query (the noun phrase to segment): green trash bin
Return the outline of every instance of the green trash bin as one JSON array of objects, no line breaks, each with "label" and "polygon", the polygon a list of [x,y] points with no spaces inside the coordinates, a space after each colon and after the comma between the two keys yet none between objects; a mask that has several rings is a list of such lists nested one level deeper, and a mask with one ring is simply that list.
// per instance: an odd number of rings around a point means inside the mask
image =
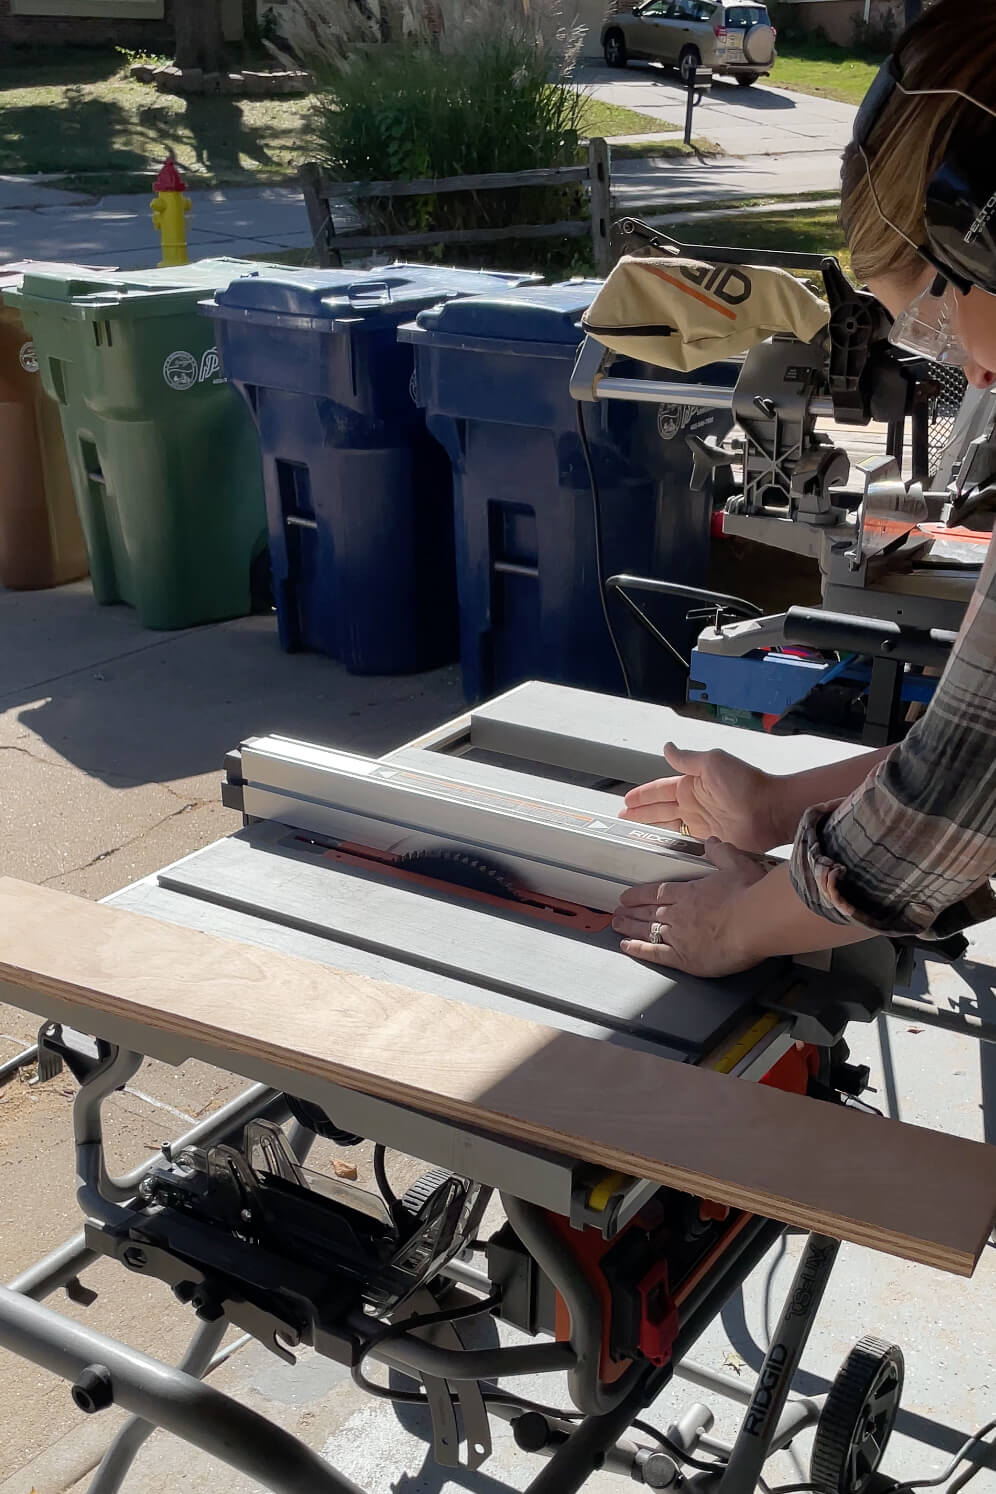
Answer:
[{"label": "green trash bin", "polygon": [[18,311],[34,341],[43,385],[59,405],[77,504],[85,536],[94,593],[99,604],[131,604],[148,629],[174,629],[245,615],[268,598],[268,544],[258,439],[249,409],[221,374],[212,325],[197,313],[198,302],[241,276],[265,271],[288,276],[287,268],[220,258],[172,269],[83,275],[67,266],[62,273],[25,274],[22,284],[3,298]]}]

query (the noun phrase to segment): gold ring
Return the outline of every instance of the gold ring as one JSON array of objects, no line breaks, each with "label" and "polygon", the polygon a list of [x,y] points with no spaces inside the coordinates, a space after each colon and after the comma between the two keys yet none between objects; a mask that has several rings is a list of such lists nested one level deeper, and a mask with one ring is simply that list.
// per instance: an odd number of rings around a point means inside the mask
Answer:
[{"label": "gold ring", "polygon": [[679,834],[686,838],[694,838],[691,833],[686,821],[682,820],[679,825]]}]

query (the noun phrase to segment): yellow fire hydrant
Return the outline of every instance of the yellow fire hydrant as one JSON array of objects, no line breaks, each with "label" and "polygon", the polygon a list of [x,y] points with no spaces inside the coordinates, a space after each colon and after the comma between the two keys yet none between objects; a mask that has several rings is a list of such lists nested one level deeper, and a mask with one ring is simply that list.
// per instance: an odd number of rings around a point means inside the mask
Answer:
[{"label": "yellow fire hydrant", "polygon": [[191,209],[191,200],[185,195],[186,187],[174,161],[168,159],[153,185],[156,195],[151,204],[154,227],[161,237],[163,256],[159,263],[160,267],[184,265],[188,263],[185,217]]}]

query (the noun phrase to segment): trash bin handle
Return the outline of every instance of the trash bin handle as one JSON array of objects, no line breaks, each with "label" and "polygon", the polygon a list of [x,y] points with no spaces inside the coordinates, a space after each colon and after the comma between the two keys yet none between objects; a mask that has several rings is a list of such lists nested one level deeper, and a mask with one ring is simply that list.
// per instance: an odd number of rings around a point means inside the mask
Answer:
[{"label": "trash bin handle", "polygon": [[387,281],[375,281],[371,282],[356,282],[347,286],[347,294],[350,300],[375,297],[380,300],[391,300],[391,288]]}]

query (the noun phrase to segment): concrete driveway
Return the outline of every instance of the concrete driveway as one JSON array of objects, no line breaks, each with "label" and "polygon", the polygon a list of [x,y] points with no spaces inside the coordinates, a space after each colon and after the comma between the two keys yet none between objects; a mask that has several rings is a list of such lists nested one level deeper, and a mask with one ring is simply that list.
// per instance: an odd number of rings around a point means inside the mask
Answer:
[{"label": "concrete driveway", "polygon": [[[733,156],[746,156],[815,153],[839,156],[850,139],[857,108],[849,104],[784,90],[762,82],[746,90],[730,79],[716,78],[695,112],[695,134],[713,140]],[[577,73],[577,81],[598,99],[653,116],[666,125],[684,126],[686,95],[674,71],[652,63],[631,63],[623,70],[610,69],[599,62],[585,62]]]}]

